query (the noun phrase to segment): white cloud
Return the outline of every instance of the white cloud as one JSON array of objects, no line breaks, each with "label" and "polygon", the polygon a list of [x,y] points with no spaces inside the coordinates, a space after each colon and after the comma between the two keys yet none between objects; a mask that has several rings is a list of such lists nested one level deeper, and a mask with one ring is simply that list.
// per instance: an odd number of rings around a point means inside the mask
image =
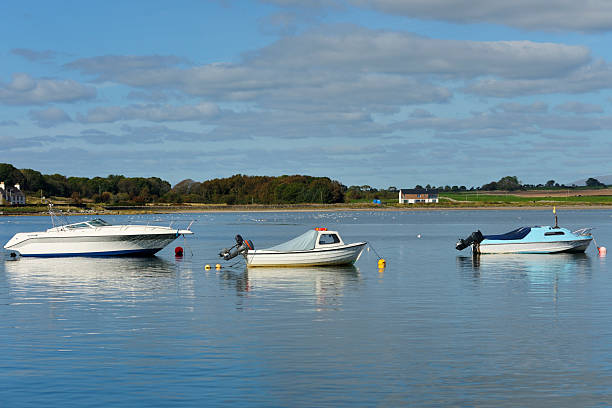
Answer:
[{"label": "white cloud", "polygon": [[111,133],[94,129],[88,129],[81,131],[79,136],[69,137],[73,140],[80,140],[89,144],[118,146],[129,145],[142,145],[161,144],[166,141],[177,142],[192,142],[205,140],[209,140],[206,133],[191,132],[170,128],[164,125],[148,126],[134,126],[122,125],[119,133]]},{"label": "white cloud", "polygon": [[389,131],[389,127],[375,122],[369,114],[362,112],[347,112],[329,111],[309,112],[297,110],[275,111],[251,111],[236,113],[227,113],[214,122],[215,127],[209,134],[216,139],[223,140],[229,140],[239,138],[256,138],[261,141],[270,138],[274,140],[289,139],[302,140],[306,139],[339,138],[361,139],[377,137],[386,135]]},{"label": "white cloud", "polygon": [[98,107],[90,110],[85,114],[77,114],[77,121],[84,123],[103,123],[120,121],[125,120],[145,120],[154,122],[175,121],[198,121],[212,118],[220,113],[218,106],[211,103],[201,103],[197,105],[185,105],[181,106],[163,105],[132,105],[125,107],[114,106]]},{"label": "white cloud", "polygon": [[11,50],[12,54],[20,56],[30,61],[35,62],[45,62],[53,60],[57,57],[60,53],[51,50],[39,51],[29,49],[18,48]]},{"label": "white cloud", "polygon": [[595,104],[576,102],[568,102],[555,106],[555,110],[563,112],[568,112],[578,114],[582,114],[603,113],[604,111],[601,105]]},{"label": "white cloud", "polygon": [[71,119],[66,112],[59,108],[55,107],[50,107],[43,110],[31,110],[29,113],[30,118],[40,127],[47,128],[55,126],[61,123],[70,122]]},{"label": "white cloud", "polygon": [[415,118],[430,118],[434,116],[430,111],[420,108],[416,108],[418,109],[414,109],[410,114],[410,117]]},{"label": "white cloud", "polygon": [[124,82],[121,78],[122,74],[129,73],[136,75],[139,73],[143,75],[148,76],[165,69],[187,63],[186,59],[175,56],[162,56],[158,55],[144,56],[135,56],[107,55],[88,58],[84,58],[78,59],[65,65],[66,68],[78,70],[84,74],[94,75],[98,75],[97,81],[112,80],[120,82]]},{"label": "white cloud", "polygon": [[54,102],[75,102],[81,100],[86,100],[95,98],[97,90],[93,87],[83,85],[73,80],[46,79],[44,78],[36,79],[25,73],[17,73],[13,74],[11,82],[7,83],[0,82],[0,104],[11,105],[39,105]]},{"label": "white cloud", "polygon": [[440,75],[455,78],[474,77],[482,75],[494,75],[506,78],[537,78],[558,76],[571,71],[589,62],[591,54],[586,47],[551,43],[538,43],[530,41],[499,41],[495,42],[433,39],[407,33],[375,30],[371,30],[354,26],[325,26],[299,36],[285,38],[248,56],[245,65],[255,67],[268,66],[273,63],[285,70],[301,70],[315,72],[322,69],[361,73],[365,72],[396,73],[406,75]]},{"label": "white cloud", "polygon": [[560,130],[570,132],[588,132],[605,130],[612,131],[612,117],[607,116],[599,117],[568,117],[564,115],[549,114],[537,104],[520,106],[516,105],[509,105],[501,109],[499,107],[488,112],[475,112],[470,116],[457,118],[453,117],[416,117],[390,125],[390,128],[400,131],[429,131],[439,137],[454,139],[470,138],[483,140],[488,139],[511,141],[515,141],[526,135],[540,135],[552,130]]},{"label": "white cloud", "polygon": [[541,102],[535,102],[527,104],[511,102],[507,102],[496,105],[490,109],[494,112],[499,111],[510,113],[548,113],[548,104]]},{"label": "white cloud", "polygon": [[[316,111],[358,111],[372,113],[397,112],[402,105],[449,102],[453,94],[451,89],[464,81],[470,81],[463,91],[488,96],[506,95],[514,91],[517,84],[521,92],[531,93],[548,92],[544,84],[561,89],[568,76],[586,77],[574,85],[576,93],[612,82],[587,80],[588,70],[603,71],[601,63],[590,66],[591,56],[588,48],[580,46],[522,41],[485,42],[432,39],[411,34],[367,29],[354,26],[324,26],[300,35],[286,37],[255,52],[248,53],[239,64],[217,63],[198,66],[182,66],[183,60],[177,57],[145,56],[139,57],[109,56],[80,59],[66,65],[98,80],[109,81],[148,91],[181,92],[186,95],[202,97],[215,102],[247,102],[260,109]],[[91,121],[119,120],[127,116],[140,116],[148,120],[164,120],[161,113],[151,116],[145,115],[142,109],[110,107],[93,110],[80,120]]]},{"label": "white cloud", "polygon": [[604,31],[612,30],[612,3],[607,0],[588,0],[580,2],[573,0],[515,0],[511,1],[493,0],[346,0],[351,4],[362,7],[372,8],[386,13],[403,16],[410,18],[446,21],[456,23],[489,23],[500,24],[524,29],[539,30]]},{"label": "white cloud", "polygon": [[590,64],[585,65],[565,75],[559,77],[526,79],[516,79],[492,78],[480,79],[466,86],[463,91],[476,95],[506,98],[521,96],[543,94],[573,94],[593,92],[612,88],[612,66],[604,61],[598,60]]}]

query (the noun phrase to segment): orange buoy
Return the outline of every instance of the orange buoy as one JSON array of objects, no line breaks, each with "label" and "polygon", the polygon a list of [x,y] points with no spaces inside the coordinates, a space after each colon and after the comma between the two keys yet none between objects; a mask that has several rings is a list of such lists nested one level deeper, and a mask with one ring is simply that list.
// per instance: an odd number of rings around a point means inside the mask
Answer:
[{"label": "orange buoy", "polygon": [[607,251],[606,247],[598,247],[599,256],[601,257],[605,257],[607,252]]},{"label": "orange buoy", "polygon": [[175,248],[175,256],[180,257],[184,256],[183,255],[183,248],[180,246],[179,246]]},{"label": "orange buoy", "polygon": [[384,268],[385,268],[386,264],[386,261],[382,258],[378,260],[378,265],[379,269]]}]

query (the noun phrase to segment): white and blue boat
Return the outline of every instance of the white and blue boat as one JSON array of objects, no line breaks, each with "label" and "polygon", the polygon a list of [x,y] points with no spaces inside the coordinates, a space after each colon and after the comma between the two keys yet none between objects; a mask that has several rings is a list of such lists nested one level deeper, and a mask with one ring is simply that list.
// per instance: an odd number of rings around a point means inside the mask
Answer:
[{"label": "white and blue boat", "polygon": [[523,253],[545,254],[560,253],[582,253],[586,250],[593,238],[590,232],[591,227],[573,231],[556,226],[544,226],[522,227],[506,233],[497,235],[484,235],[479,231],[472,233],[469,237],[459,240],[456,244],[456,250],[462,250],[470,246],[475,254],[500,254]]},{"label": "white and blue boat", "polygon": [[121,255],[152,255],[161,250],[181,235],[189,235],[194,233],[189,229],[191,225],[185,229],[180,229],[162,226],[140,225],[129,224],[125,225],[112,225],[100,219],[91,220],[65,225],[55,226],[45,231],[17,233],[4,245],[5,249],[19,254],[24,257],[112,256]]}]

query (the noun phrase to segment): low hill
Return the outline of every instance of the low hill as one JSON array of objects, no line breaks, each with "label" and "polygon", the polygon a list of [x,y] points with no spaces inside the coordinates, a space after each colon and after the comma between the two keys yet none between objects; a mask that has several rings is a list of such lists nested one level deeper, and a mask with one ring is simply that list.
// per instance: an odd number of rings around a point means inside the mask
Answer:
[{"label": "low hill", "polygon": [[[604,175],[606,176],[601,176],[593,177],[602,183],[608,185],[612,185],[612,175]],[[586,184],[587,178],[585,178],[568,183],[568,185],[585,186]]]}]

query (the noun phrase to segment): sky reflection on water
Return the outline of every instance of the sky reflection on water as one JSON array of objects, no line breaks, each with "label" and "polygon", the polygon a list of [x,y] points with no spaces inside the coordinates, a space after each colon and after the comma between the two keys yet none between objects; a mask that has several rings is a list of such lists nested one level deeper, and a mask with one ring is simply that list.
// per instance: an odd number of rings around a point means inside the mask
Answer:
[{"label": "sky reflection on water", "polygon": [[[366,212],[317,213],[201,214],[194,225],[195,237],[179,244],[188,246],[185,258],[174,258],[172,245],[153,258],[93,258],[25,259],[0,262],[0,381],[0,400],[11,406],[358,406],[589,406],[612,405],[612,300],[612,280],[604,258],[598,258],[593,248],[583,255],[482,255],[476,258],[454,249],[455,240],[478,228],[494,233],[520,226],[542,224],[550,214],[544,211]],[[387,268],[378,272],[374,251],[366,252],[353,268],[246,268],[243,263],[226,263],[222,270],[214,270],[218,252],[239,232],[260,247],[277,244],[317,225],[339,230],[345,241],[367,240],[387,261]],[[610,211],[565,211],[562,220],[571,227],[594,226],[599,245],[612,242]],[[14,232],[45,227],[48,220],[38,217],[0,218],[0,238],[5,242]],[[162,225],[171,216],[155,215]],[[125,221],[127,217],[116,216],[112,221]],[[147,215],[130,218],[147,221]]]}]

